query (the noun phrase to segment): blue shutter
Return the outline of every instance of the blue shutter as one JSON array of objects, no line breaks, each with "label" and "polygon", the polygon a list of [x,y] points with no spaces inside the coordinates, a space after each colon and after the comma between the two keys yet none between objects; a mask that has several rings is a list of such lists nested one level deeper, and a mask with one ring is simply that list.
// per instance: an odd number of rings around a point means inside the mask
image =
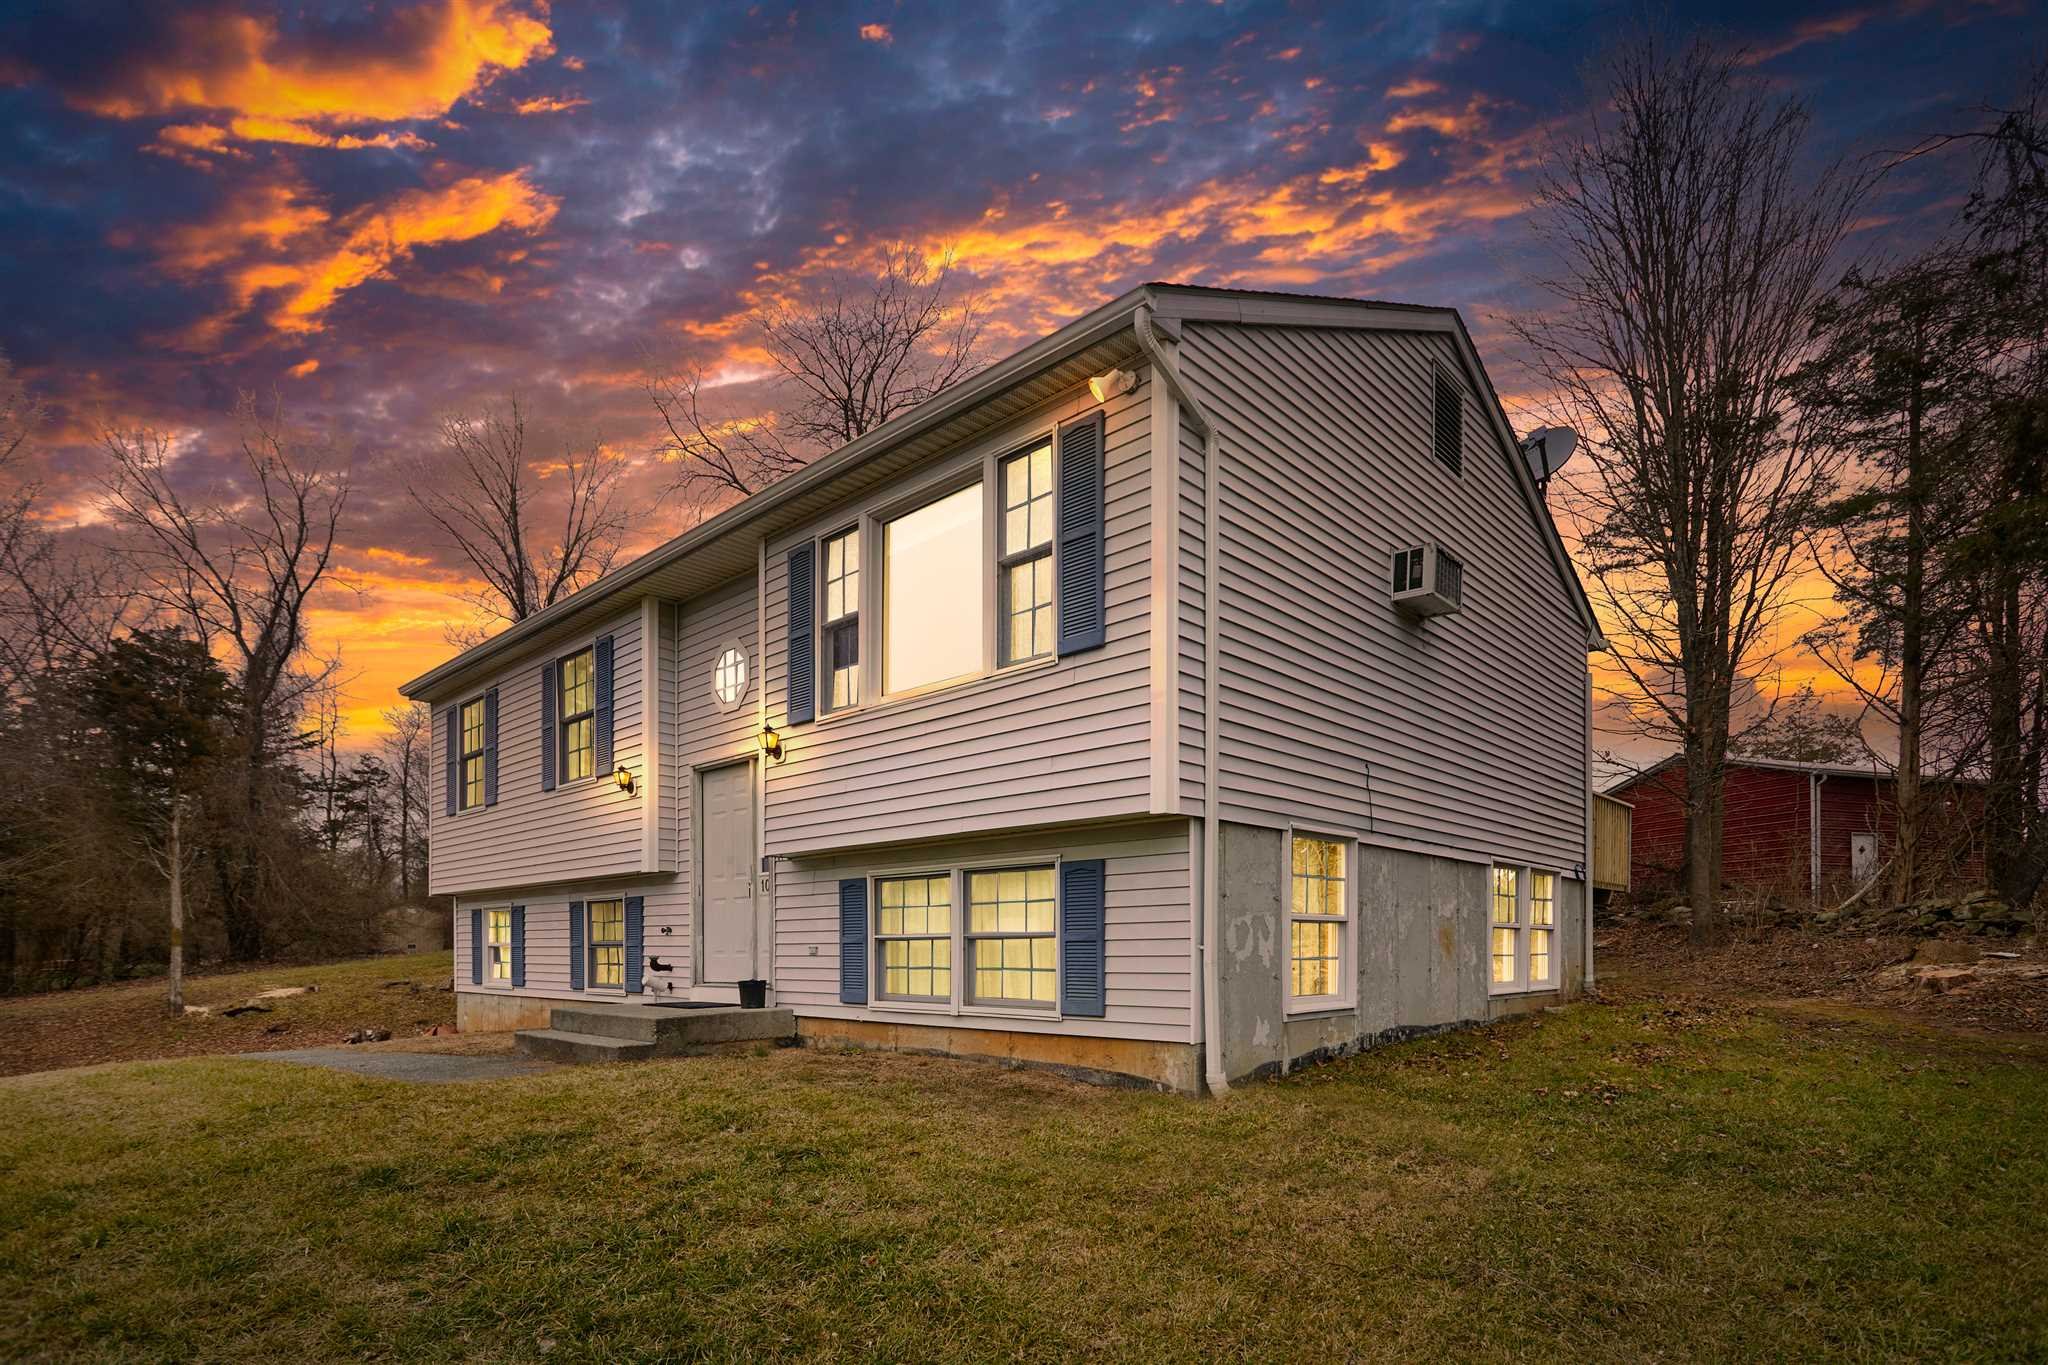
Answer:
[{"label": "blue shutter", "polygon": [[644,897],[629,896],[624,899],[624,989],[629,994],[642,993],[644,954]]},{"label": "blue shutter", "polygon": [[485,750],[485,780],[484,803],[485,807],[494,806],[498,800],[498,693],[495,687],[487,690],[484,698]]},{"label": "blue shutter", "polygon": [[594,649],[595,696],[594,701],[594,769],[601,781],[608,778],[613,768],[613,709],[614,645],[612,636],[607,635],[597,640]]},{"label": "blue shutter", "polygon": [[511,955],[511,983],[516,988],[523,988],[526,984],[526,960],[524,936],[525,920],[525,906],[513,905],[510,909]]},{"label": "blue shutter", "polygon": [[807,723],[815,719],[816,655],[814,640],[816,574],[814,544],[807,542],[789,551],[787,563],[787,701],[785,722],[790,725]]},{"label": "blue shutter", "polygon": [[1061,656],[1100,647],[1105,643],[1105,519],[1104,416],[1100,409],[1060,429],[1059,436],[1056,513],[1057,528],[1056,573],[1058,628],[1057,653]]},{"label": "blue shutter", "polygon": [[460,789],[459,734],[461,719],[459,703],[447,709],[445,780],[445,813],[450,816],[457,814]]},{"label": "blue shutter", "polygon": [[558,706],[559,700],[558,667],[554,660],[542,665],[540,682],[541,698],[541,787],[544,792],[554,790],[557,782],[558,724]]},{"label": "blue shutter", "polygon": [[1067,860],[1061,864],[1060,909],[1060,1010],[1064,1016],[1102,1018],[1105,1010],[1105,865],[1102,859]]},{"label": "blue shutter", "polygon": [[585,925],[585,904],[581,902],[570,902],[569,910],[570,989],[580,991],[584,989],[585,955],[584,943]]},{"label": "blue shutter", "polygon": [[481,985],[483,978],[483,913],[481,909],[472,909],[470,913],[471,983]]},{"label": "blue shutter", "polygon": [[867,882],[864,877],[841,880],[839,894],[840,918],[840,999],[843,1004],[866,1004],[868,997],[868,941]]}]

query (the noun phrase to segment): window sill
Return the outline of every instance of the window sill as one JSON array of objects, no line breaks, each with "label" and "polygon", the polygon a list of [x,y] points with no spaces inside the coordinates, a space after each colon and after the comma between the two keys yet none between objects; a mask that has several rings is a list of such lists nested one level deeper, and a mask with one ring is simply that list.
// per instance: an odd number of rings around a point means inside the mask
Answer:
[{"label": "window sill", "polygon": [[1031,673],[1057,665],[1061,661],[1057,653],[1045,657],[1008,665],[935,684],[913,691],[885,696],[849,707],[820,712],[811,725],[820,728],[874,714],[891,711],[966,693],[992,685],[1006,679]]},{"label": "window sill", "polygon": [[1355,1011],[1355,1004],[1350,1001],[1318,999],[1290,1001],[1284,1011],[1288,1020],[1331,1017]]},{"label": "window sill", "polygon": [[1557,982],[1537,986],[1515,985],[1498,985],[1489,987],[1489,997],[1526,996],[1556,994],[1563,988]]}]

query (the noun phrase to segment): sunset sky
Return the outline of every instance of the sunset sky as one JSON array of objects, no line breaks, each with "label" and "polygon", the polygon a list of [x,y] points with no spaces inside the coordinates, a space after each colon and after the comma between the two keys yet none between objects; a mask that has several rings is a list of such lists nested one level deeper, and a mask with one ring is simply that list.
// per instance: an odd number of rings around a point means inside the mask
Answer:
[{"label": "sunset sky", "polygon": [[[1458,306],[1521,427],[1534,425],[1533,393],[1498,318],[1531,305],[1523,214],[1533,155],[1585,109],[1578,69],[1634,10],[1587,4],[868,5],[729,8],[400,0],[273,10],[230,4],[9,6],[0,26],[0,345],[51,407],[41,454],[50,515],[94,534],[92,433],[102,420],[167,429],[195,491],[230,469],[236,392],[275,393],[299,422],[333,429],[351,445],[355,493],[339,584],[315,620],[319,647],[342,653],[351,726],[366,738],[401,681],[446,657],[443,625],[464,616],[465,569],[426,529],[405,493],[407,464],[431,453],[434,418],[513,390],[557,428],[644,457],[654,415],[638,383],[648,352],[698,359],[727,382],[720,400],[736,418],[762,410],[761,366],[740,324],[752,304],[893,240],[953,251],[993,307],[989,349],[1003,354],[1144,279],[1299,290]],[[1828,155],[1904,147],[2013,94],[2048,33],[2037,5],[1908,3],[1733,6],[1698,15],[1748,47],[1756,74],[1810,101]],[[1962,190],[1955,163],[1928,161],[1887,180],[1869,207],[1859,251],[1902,253],[1948,222]],[[702,510],[652,497],[665,475],[649,458],[634,477],[652,511],[642,542],[671,536]]]}]

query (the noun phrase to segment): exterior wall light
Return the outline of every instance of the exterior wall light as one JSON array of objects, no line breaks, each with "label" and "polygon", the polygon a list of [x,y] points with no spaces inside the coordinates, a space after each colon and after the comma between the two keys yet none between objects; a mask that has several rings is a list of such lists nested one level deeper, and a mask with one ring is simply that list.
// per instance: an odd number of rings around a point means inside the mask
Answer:
[{"label": "exterior wall light", "polygon": [[1136,375],[1131,372],[1113,368],[1103,374],[1092,377],[1088,382],[1090,391],[1096,402],[1103,402],[1134,390],[1137,385]]},{"label": "exterior wall light", "polygon": [[781,762],[785,756],[781,737],[772,725],[764,725],[757,738],[761,752],[772,761]]},{"label": "exterior wall light", "polygon": [[636,788],[636,781],[632,772],[625,765],[620,764],[612,775],[616,784],[621,791],[632,795]]}]

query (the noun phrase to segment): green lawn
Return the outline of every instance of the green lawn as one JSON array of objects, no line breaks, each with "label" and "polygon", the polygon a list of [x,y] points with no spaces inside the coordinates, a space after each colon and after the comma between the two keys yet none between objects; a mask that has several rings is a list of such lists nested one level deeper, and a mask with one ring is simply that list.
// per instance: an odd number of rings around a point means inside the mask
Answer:
[{"label": "green lawn", "polygon": [[474,1087],[410,1087],[273,1064],[195,1059],[0,1082],[0,1355],[11,1357],[399,1358],[1220,1358],[2039,1358],[2047,1353],[2048,1066],[2039,1055],[1872,1028],[1643,1004],[1600,1006],[1387,1049],[1212,1102],[1084,1088],[1039,1075],[931,1059],[795,1051],[578,1070]]}]

